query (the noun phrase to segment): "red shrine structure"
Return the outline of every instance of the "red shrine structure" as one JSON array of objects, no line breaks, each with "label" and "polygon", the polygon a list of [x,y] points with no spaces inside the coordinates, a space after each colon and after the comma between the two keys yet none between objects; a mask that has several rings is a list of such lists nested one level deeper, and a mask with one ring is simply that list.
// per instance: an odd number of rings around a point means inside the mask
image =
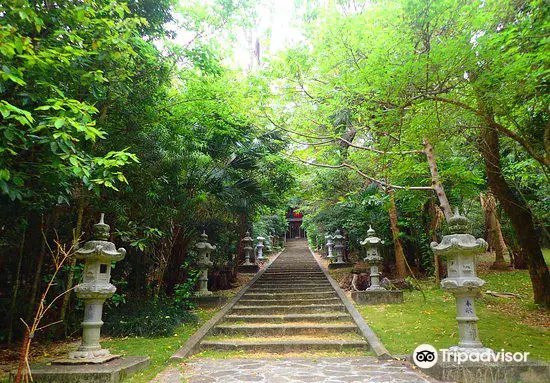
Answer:
[{"label": "red shrine structure", "polygon": [[301,226],[302,224],[303,214],[296,212],[294,208],[290,208],[287,212],[286,217],[288,224],[288,228],[286,234],[286,239],[306,238],[305,230]]}]

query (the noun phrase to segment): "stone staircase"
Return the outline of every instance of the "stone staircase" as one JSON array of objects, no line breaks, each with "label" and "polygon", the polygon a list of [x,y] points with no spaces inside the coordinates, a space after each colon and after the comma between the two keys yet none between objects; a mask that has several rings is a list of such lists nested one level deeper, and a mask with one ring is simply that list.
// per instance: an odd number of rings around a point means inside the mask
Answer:
[{"label": "stone staircase", "polygon": [[261,352],[297,352],[311,350],[369,349],[368,342],[362,337],[359,329],[313,257],[308,250],[306,241],[295,240],[287,242],[287,248],[254,283],[223,318],[200,343],[200,350],[243,350]]}]

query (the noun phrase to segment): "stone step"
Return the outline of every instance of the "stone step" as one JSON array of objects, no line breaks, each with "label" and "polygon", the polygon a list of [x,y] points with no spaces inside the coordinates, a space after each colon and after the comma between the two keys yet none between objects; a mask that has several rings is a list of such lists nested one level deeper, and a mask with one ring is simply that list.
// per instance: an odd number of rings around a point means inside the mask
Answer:
[{"label": "stone step", "polygon": [[264,277],[268,276],[273,277],[285,277],[290,275],[295,276],[324,276],[324,273],[320,270],[305,271],[299,272],[286,272],[274,271],[270,268],[261,276]]},{"label": "stone step", "polygon": [[341,301],[338,297],[322,298],[306,298],[300,299],[296,298],[284,299],[249,299],[244,297],[238,301],[239,305],[248,306],[259,306],[282,305],[294,306],[297,305],[306,305],[329,304],[340,303]]},{"label": "stone step", "polygon": [[332,322],[351,321],[352,319],[348,313],[344,312],[336,312],[332,313],[321,313],[299,314],[282,314],[278,315],[272,314],[229,314],[224,317],[226,323],[237,323],[241,322],[246,323],[282,323],[305,322]]},{"label": "stone step", "polygon": [[289,270],[272,270],[269,272],[266,271],[263,275],[265,276],[284,277],[285,277],[289,275],[302,276],[307,276],[312,275],[316,276],[324,273],[320,270],[318,269],[316,270],[310,270],[305,272],[301,271]]},{"label": "stone step", "polygon": [[261,336],[310,335],[314,335],[318,336],[339,334],[351,332],[360,333],[356,325],[352,323],[332,324],[307,323],[298,325],[292,324],[276,324],[264,325],[252,324],[238,325],[222,324],[215,327],[212,334],[215,335],[223,334],[228,335],[244,334],[252,336]]},{"label": "stone step", "polygon": [[258,306],[247,306],[237,305],[232,308],[232,313],[239,314],[276,314],[299,313],[311,313],[326,312],[345,311],[345,306],[341,303],[337,304],[308,305],[298,305],[294,306],[284,305]]},{"label": "stone step", "polygon": [[304,293],[313,292],[335,292],[328,286],[298,286],[292,287],[277,287],[253,286],[247,291],[249,292],[260,293],[264,292],[264,293],[268,292],[273,293],[290,293],[294,292],[298,293],[300,292]]},{"label": "stone step", "polygon": [[297,280],[326,280],[326,277],[323,275],[288,275],[286,276],[263,276],[258,280],[269,280],[278,281]]},{"label": "stone step", "polygon": [[263,352],[284,352],[297,351],[320,350],[330,350],[363,349],[368,350],[370,345],[364,340],[329,340],[310,339],[306,340],[268,340],[260,342],[256,341],[238,340],[206,340],[201,343],[201,349],[224,350],[241,350]]},{"label": "stone step", "polygon": [[242,299],[315,299],[330,298],[338,296],[334,291],[328,291],[324,292],[288,292],[290,293],[280,292],[273,293],[265,292],[261,293],[249,292],[245,293]]},{"label": "stone step", "polygon": [[304,287],[321,287],[330,288],[331,286],[328,281],[322,281],[320,282],[305,282],[283,283],[279,283],[261,282],[257,282],[253,285],[254,287],[271,288],[281,288],[288,287],[293,288],[298,286],[303,288]]}]

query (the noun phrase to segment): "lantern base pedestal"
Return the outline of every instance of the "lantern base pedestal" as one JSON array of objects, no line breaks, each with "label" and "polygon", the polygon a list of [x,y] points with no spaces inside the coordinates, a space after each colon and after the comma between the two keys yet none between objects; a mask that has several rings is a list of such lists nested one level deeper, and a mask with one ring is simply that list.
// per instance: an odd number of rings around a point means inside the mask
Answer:
[{"label": "lantern base pedestal", "polygon": [[[150,362],[149,357],[119,357],[119,358],[100,364],[69,364],[35,365],[30,367],[34,383],[118,383],[127,377],[149,366]],[[14,371],[10,376],[10,382],[14,382],[16,373]]]},{"label": "lantern base pedestal", "polygon": [[71,365],[94,364],[102,364],[121,357],[121,355],[116,355],[108,354],[104,355],[95,357],[91,356],[89,357],[67,358],[59,359],[52,361],[52,364],[67,365]]},{"label": "lantern base pedestal", "polygon": [[328,265],[328,269],[336,269],[352,267],[352,264],[350,263],[343,262],[339,263],[337,262],[333,262]]},{"label": "lantern base pedestal", "polygon": [[403,295],[403,291],[399,290],[367,290],[365,291],[351,291],[351,297],[355,303],[367,305],[388,304],[403,303],[404,300]]},{"label": "lantern base pedestal", "polygon": [[469,361],[460,363],[452,361],[442,361],[440,352],[439,359],[436,365],[428,369],[421,369],[423,373],[427,374],[436,379],[447,382],[468,383],[474,382],[479,383],[492,383],[496,382],[509,383],[523,382],[530,383],[538,383],[550,381],[550,364],[533,360],[525,362],[473,362]]},{"label": "lantern base pedestal", "polygon": [[195,304],[197,306],[203,308],[211,308],[218,307],[224,305],[227,301],[227,297],[223,296],[214,295],[211,295],[207,296],[195,296],[191,298],[191,302]]},{"label": "lantern base pedestal", "polygon": [[257,273],[259,270],[259,266],[255,264],[241,264],[243,265],[239,265],[237,269],[239,273]]}]

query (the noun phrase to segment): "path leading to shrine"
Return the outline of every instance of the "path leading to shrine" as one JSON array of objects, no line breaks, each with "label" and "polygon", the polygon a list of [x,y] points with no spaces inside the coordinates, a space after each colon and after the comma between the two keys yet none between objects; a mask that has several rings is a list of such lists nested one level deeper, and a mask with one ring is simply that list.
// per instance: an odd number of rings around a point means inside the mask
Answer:
[{"label": "path leading to shrine", "polygon": [[[157,376],[154,382],[176,383],[183,380],[191,383],[268,382],[411,382],[433,382],[419,374],[400,361],[381,361],[373,356],[325,358],[307,358],[310,351],[325,351],[364,350],[365,356],[369,350],[369,342],[363,337],[363,333],[346,308],[346,304],[339,296],[310,252],[304,239],[287,242],[287,248],[269,267],[200,343],[200,350],[215,351],[216,356],[222,354],[220,359],[194,357],[180,369],[172,368]],[[254,353],[270,353],[267,359],[254,359]],[[233,351],[241,351],[238,358],[231,358]],[[285,352],[299,357],[285,357]],[[251,358],[243,359],[248,354]]]},{"label": "path leading to shrine", "polygon": [[212,334],[201,342],[201,350],[241,350],[267,352],[291,351],[356,349],[361,348],[368,350],[368,342],[360,336],[359,330],[314,258],[309,253],[306,240],[295,240],[287,242],[287,248],[269,267],[236,304],[220,324],[214,328]]}]

